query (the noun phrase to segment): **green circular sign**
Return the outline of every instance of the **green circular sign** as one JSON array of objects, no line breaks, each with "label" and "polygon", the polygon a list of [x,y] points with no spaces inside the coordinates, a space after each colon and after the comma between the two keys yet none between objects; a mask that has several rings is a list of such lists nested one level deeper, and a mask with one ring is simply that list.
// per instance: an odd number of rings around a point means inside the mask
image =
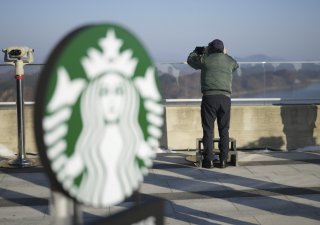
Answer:
[{"label": "green circular sign", "polygon": [[151,165],[162,134],[161,129],[163,122],[163,111],[155,66],[146,51],[136,37],[123,28],[112,24],[99,24],[80,28],[66,36],[56,47],[49,58],[42,72],[37,89],[35,113],[35,127],[36,139],[41,159],[50,176],[53,185],[81,203],[96,207],[105,207],[120,203],[137,189]]}]

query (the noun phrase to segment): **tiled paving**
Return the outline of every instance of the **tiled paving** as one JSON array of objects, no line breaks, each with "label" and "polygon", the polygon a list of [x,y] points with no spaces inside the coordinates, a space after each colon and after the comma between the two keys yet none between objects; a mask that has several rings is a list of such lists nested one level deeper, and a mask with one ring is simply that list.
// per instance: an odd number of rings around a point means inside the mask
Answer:
[{"label": "tiled paving", "polygon": [[[195,167],[189,162],[185,160],[186,155],[195,153],[191,152],[175,152],[158,154],[153,166],[140,189],[140,200],[149,201],[154,197],[159,197],[164,199],[166,203],[165,214],[165,224],[179,225],[186,224],[235,224],[246,225],[261,224],[266,225],[273,224],[280,225],[284,224],[299,225],[320,224],[320,152],[239,152],[240,166],[236,167],[205,169]],[[30,169],[0,169],[0,225],[41,225],[50,224],[52,219],[49,208],[50,196],[49,182],[41,167]],[[104,209],[96,209],[82,206],[85,224],[133,206],[133,201],[129,200],[122,204]]]}]

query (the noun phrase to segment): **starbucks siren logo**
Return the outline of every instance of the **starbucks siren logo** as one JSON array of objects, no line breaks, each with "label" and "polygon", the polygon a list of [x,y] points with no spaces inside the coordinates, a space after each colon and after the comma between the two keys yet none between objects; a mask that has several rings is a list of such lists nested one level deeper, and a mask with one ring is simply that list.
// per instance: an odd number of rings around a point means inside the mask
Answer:
[{"label": "starbucks siren logo", "polygon": [[[93,47],[87,48],[86,53],[79,61],[85,74],[80,76],[60,64],[56,65],[56,85],[45,106],[45,112],[42,121],[42,127],[44,135],[43,140],[47,150],[46,155],[50,162],[50,166],[57,180],[68,193],[80,202],[97,207],[104,207],[113,205],[121,202],[132,194],[143,180],[143,175],[147,174],[147,168],[152,165],[152,160],[155,156],[155,150],[159,144],[158,139],[163,135],[161,131],[163,108],[160,103],[161,97],[157,87],[155,69],[153,65],[148,65],[143,74],[135,74],[140,62],[138,57],[134,57],[134,50],[124,46],[126,39],[117,37],[116,28],[109,26],[104,37],[97,39],[99,48]],[[70,150],[71,143],[68,139],[79,128],[78,136],[74,138],[74,148]],[[144,113],[146,124],[144,130],[139,119],[141,113]],[[71,120],[77,114],[81,119],[81,124],[73,124]]]}]

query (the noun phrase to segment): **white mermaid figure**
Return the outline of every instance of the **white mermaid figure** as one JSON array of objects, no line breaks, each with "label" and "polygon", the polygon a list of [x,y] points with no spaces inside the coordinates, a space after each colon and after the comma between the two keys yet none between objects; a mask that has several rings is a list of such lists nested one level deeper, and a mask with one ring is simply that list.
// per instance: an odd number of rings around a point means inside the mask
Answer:
[{"label": "white mermaid figure", "polygon": [[[72,106],[80,94],[80,110],[82,122],[82,130],[77,140],[73,154],[68,157],[63,153],[66,144],[62,145],[66,132],[60,132],[59,140],[48,149],[48,158],[53,160],[52,168],[57,174],[57,178],[63,185],[65,189],[70,190],[70,194],[85,203],[99,207],[109,206],[119,203],[132,194],[133,190],[137,189],[142,180],[147,167],[151,166],[151,160],[155,155],[154,147],[158,146],[157,139],[161,136],[162,116],[162,107],[158,103],[160,96],[155,86],[154,75],[154,68],[148,68],[144,77],[131,79],[138,61],[130,57],[132,53],[128,50],[121,54],[119,50],[121,45],[112,45],[118,47],[100,56],[104,61],[92,60],[98,54],[97,50],[89,50],[89,57],[84,59],[82,63],[90,79],[88,85],[79,79],[64,82],[69,84],[69,89],[74,89],[74,98],[65,104]],[[140,99],[139,94],[146,99],[145,106],[147,112],[147,119],[150,124],[148,128],[149,138],[146,142],[138,120],[139,115]],[[101,46],[117,41],[114,31],[109,31],[106,37],[100,41]],[[48,132],[46,141],[55,133],[50,128],[55,126],[49,124],[55,115],[49,116],[44,122],[44,127]],[[60,108],[56,106],[57,99],[63,95],[63,88],[60,88],[60,93],[51,100],[48,108]],[[60,69],[61,80],[69,80],[63,76],[69,76],[65,69]],[[61,126],[66,126],[64,122],[70,117],[70,113],[66,116],[61,116]],[[117,59],[128,63],[125,65],[113,65]],[[75,179],[82,174],[80,185],[75,184]],[[100,63],[109,64],[105,62],[110,62],[109,67]],[[53,141],[47,141],[48,146]]]}]

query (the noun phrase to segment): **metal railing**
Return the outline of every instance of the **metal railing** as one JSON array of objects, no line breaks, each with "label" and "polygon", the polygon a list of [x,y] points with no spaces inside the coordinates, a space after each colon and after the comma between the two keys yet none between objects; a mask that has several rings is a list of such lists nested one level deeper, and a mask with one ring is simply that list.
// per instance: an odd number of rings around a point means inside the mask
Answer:
[{"label": "metal railing", "polygon": [[[320,61],[295,61],[293,62],[239,62],[240,67],[233,75],[233,85],[232,104],[320,104]],[[160,86],[165,105],[186,104],[199,104],[201,100],[200,81],[200,71],[192,69],[184,62],[177,62],[173,63],[157,63],[156,66],[159,74]],[[14,69],[11,65],[0,64],[0,106],[6,106],[15,105]],[[30,64],[25,67],[25,104],[33,104],[36,86],[43,66],[45,64]]]},{"label": "metal railing", "polygon": [[[233,104],[320,104],[320,61],[295,61],[293,62],[239,62],[240,68],[233,74],[232,95],[232,100]],[[179,62],[175,63],[163,63],[157,64],[158,72],[160,76],[160,85],[163,92],[163,96],[167,105],[182,104],[199,104],[201,100],[200,81],[200,71],[194,70],[184,62]]]}]

